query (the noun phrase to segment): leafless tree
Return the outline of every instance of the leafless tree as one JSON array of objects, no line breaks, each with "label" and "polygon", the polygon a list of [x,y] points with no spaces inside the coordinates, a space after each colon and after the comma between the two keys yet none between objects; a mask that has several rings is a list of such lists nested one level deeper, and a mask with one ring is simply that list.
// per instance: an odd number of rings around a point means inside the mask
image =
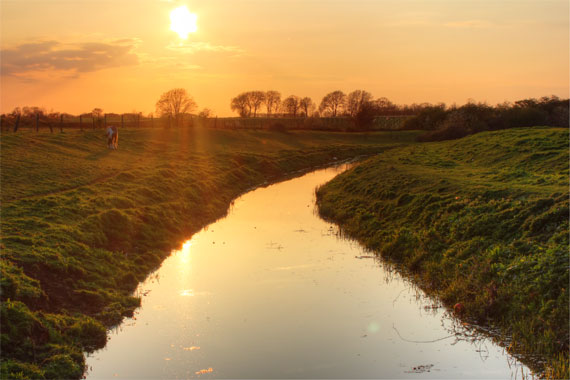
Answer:
[{"label": "leafless tree", "polygon": [[298,96],[292,95],[288,97],[283,101],[283,107],[286,113],[294,117],[296,117],[298,110],[299,112],[300,106],[300,99]]},{"label": "leafless tree", "polygon": [[330,115],[335,118],[338,114],[344,107],[346,103],[346,95],[342,91],[338,90],[325,95],[322,100],[319,109],[322,113]]},{"label": "leafless tree", "polygon": [[204,108],[198,115],[200,117],[205,118],[209,118],[213,116],[213,112],[208,108]]},{"label": "leafless tree", "polygon": [[398,113],[399,111],[399,107],[393,103],[388,99],[386,97],[377,98],[374,102],[377,108],[380,115],[393,115]]},{"label": "leafless tree", "polygon": [[256,116],[258,110],[264,102],[265,100],[265,93],[261,91],[251,91],[247,93],[251,110],[253,111],[253,117],[257,117]]},{"label": "leafless tree", "polygon": [[372,100],[372,96],[369,92],[362,90],[356,90],[348,94],[347,99],[347,111],[350,116],[355,117],[359,113],[361,109],[364,104],[369,102]]},{"label": "leafless tree", "polygon": [[27,117],[29,117],[39,115],[40,117],[44,116],[47,112],[46,112],[45,108],[34,106],[24,106],[22,109],[22,116]]},{"label": "leafless tree", "polygon": [[265,92],[259,91],[249,91],[240,94],[232,99],[231,106],[231,110],[238,112],[241,117],[256,117],[257,113],[261,106],[265,101],[266,96]]},{"label": "leafless tree", "polygon": [[232,111],[237,111],[241,118],[242,117],[247,117],[251,114],[251,110],[247,93],[241,93],[232,99],[230,107],[231,107]]},{"label": "leafless tree", "polygon": [[164,117],[173,117],[176,121],[179,126],[182,118],[185,113],[189,113],[196,109],[197,105],[191,96],[188,95],[185,89],[181,88],[176,88],[162,94],[156,105],[156,111],[159,116]]},{"label": "leafless tree", "polygon": [[15,107],[11,113],[10,114],[10,115],[15,117],[18,116],[22,115],[22,111],[20,107]]},{"label": "leafless tree", "polygon": [[103,110],[100,108],[94,108],[91,112],[92,117],[95,118],[100,119],[100,118],[103,114]]},{"label": "leafless tree", "polygon": [[280,106],[281,102],[281,94],[277,91],[276,91],[270,90],[272,91],[267,91],[265,94],[265,103],[267,111],[267,115],[270,116],[272,113],[277,112]]},{"label": "leafless tree", "polygon": [[311,98],[309,97],[305,97],[301,99],[299,105],[302,111],[303,109],[305,116],[306,117],[310,116],[309,115],[309,112],[314,110],[315,106]]}]

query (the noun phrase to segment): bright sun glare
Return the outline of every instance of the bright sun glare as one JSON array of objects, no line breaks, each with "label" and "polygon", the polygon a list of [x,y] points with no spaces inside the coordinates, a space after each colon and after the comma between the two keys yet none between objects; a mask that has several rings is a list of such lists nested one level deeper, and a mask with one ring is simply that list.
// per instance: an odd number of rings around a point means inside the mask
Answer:
[{"label": "bright sun glare", "polygon": [[183,39],[187,39],[189,33],[197,32],[197,27],[196,23],[197,19],[197,15],[193,13],[189,12],[186,6],[182,6],[172,10],[170,14],[171,25],[170,29],[175,32]]}]

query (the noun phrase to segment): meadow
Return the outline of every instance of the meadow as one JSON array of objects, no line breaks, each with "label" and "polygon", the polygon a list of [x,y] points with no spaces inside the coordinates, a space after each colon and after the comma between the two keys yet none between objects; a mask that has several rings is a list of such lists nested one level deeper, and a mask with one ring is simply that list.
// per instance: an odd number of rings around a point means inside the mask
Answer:
[{"label": "meadow", "polygon": [[289,132],[212,130],[203,128],[159,129],[121,129],[118,151],[107,150],[103,130],[93,129],[51,134],[24,130],[17,133],[3,133],[1,140],[1,213],[1,320],[2,378],[80,378],[84,371],[84,353],[103,347],[107,339],[107,328],[118,324],[141,304],[132,294],[137,285],[186,239],[206,225],[225,215],[233,199],[248,190],[322,166],[411,144],[418,132],[340,133],[308,131]]},{"label": "meadow", "polygon": [[505,344],[510,352],[524,355],[530,365],[549,378],[568,378],[569,274],[569,189],[568,153],[569,139],[567,128],[533,127],[481,133],[457,140],[413,145],[378,155],[337,177],[317,191],[317,202],[322,216],[339,224],[346,235],[354,238],[393,263],[410,276],[428,293],[438,297],[452,310],[459,303],[455,309],[466,322],[498,329],[497,338]]}]

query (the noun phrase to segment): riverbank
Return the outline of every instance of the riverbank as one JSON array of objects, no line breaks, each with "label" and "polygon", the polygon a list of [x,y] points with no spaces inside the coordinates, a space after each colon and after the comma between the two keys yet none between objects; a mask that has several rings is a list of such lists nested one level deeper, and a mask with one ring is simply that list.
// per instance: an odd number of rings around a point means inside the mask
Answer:
[{"label": "riverbank", "polygon": [[503,335],[512,337],[508,349],[518,353],[547,359],[548,363],[528,363],[552,378],[568,378],[568,247],[568,129],[538,127],[483,133],[453,141],[415,145],[377,156],[339,176],[318,190],[317,199],[321,215],[339,224],[346,234],[357,239],[371,249],[399,265],[419,282],[424,290],[439,297],[451,309],[456,303],[465,320],[501,328]]},{"label": "riverbank", "polygon": [[26,133],[3,135],[1,148],[2,170],[2,243],[2,310],[2,378],[78,378],[83,374],[84,352],[103,347],[106,341],[106,327],[118,324],[140,304],[140,300],[131,295],[137,284],[183,241],[204,226],[225,215],[233,199],[247,190],[314,167],[364,154],[371,154],[414,141],[416,133],[353,133],[238,131],[195,129],[172,130],[144,129],[121,131],[118,151],[106,150],[102,130],[56,134]]}]

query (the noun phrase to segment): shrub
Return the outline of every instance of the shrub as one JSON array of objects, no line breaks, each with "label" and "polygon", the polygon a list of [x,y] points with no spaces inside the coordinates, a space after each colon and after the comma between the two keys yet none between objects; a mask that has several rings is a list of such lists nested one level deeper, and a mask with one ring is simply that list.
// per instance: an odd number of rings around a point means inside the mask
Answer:
[{"label": "shrub", "polygon": [[42,366],[45,372],[45,377],[49,379],[69,379],[80,378],[83,373],[83,366],[73,360],[69,355],[65,354],[57,354],[45,360]]},{"label": "shrub", "polygon": [[37,365],[28,363],[24,363],[14,360],[3,360],[1,365],[0,378],[5,379],[44,379],[44,371],[40,369]]},{"label": "shrub", "polygon": [[79,321],[70,327],[70,335],[77,339],[82,348],[88,351],[92,351],[96,349],[104,347],[106,343],[106,329],[102,324],[91,318],[86,318]]}]

